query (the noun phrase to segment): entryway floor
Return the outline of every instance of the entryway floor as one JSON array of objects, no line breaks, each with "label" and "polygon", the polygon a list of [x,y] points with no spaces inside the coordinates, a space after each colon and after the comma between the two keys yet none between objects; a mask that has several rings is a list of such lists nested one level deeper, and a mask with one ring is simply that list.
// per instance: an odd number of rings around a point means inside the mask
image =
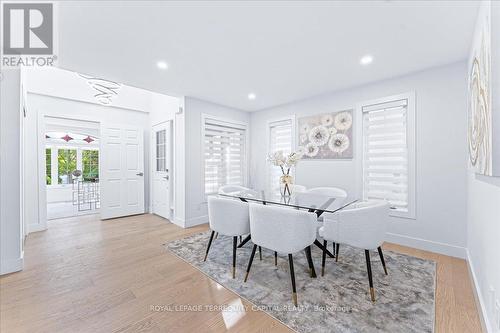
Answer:
[{"label": "entryway floor", "polygon": [[[47,220],[50,220],[70,217],[86,215],[95,214],[99,214],[99,209],[83,210],[79,211],[77,205],[75,205],[71,202],[60,202],[56,203],[47,203]],[[82,208],[88,208],[88,205],[82,205]]]}]

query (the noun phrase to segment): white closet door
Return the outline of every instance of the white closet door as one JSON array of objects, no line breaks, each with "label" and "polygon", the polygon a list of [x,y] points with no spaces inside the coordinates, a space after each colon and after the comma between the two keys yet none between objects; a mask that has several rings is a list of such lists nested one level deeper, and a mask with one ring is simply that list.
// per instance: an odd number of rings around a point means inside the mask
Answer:
[{"label": "white closet door", "polygon": [[100,170],[101,202],[101,218],[106,219],[144,213],[144,132],[143,128],[128,126],[121,126],[105,124],[101,124]]}]

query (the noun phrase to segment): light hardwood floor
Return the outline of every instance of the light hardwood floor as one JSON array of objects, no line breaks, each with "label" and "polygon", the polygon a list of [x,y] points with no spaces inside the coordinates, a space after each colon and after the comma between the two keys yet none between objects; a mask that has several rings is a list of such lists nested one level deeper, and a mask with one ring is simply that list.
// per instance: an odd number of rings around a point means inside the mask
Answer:
[{"label": "light hardwood floor", "polygon": [[[50,221],[48,230],[29,235],[26,241],[24,271],[0,277],[0,332],[222,332],[227,330],[221,311],[187,312],[154,311],[150,307],[156,305],[209,304],[222,305],[238,299],[237,295],[221,286],[164,249],[162,243],[206,230],[207,224],[184,230],[154,215],[142,215],[100,222],[96,216],[86,216]],[[386,243],[385,249],[436,260],[437,264],[436,332],[480,332],[480,325],[465,261],[445,256]],[[289,329],[263,312],[250,310],[228,330],[238,332],[291,332]],[[252,306],[243,301],[243,305]]]}]

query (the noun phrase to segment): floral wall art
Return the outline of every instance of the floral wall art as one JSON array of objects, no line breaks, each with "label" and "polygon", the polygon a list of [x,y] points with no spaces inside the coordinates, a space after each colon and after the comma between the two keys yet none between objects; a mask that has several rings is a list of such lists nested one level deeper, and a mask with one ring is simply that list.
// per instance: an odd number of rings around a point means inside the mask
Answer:
[{"label": "floral wall art", "polygon": [[469,158],[472,167],[478,174],[491,175],[491,111],[490,88],[490,62],[489,23],[486,18],[484,24],[480,28],[478,37],[472,52],[472,57],[469,72],[469,101],[468,134]]},{"label": "floral wall art", "polygon": [[[468,80],[469,90],[468,129],[468,147],[470,166],[475,173],[488,176],[500,176],[500,136],[500,100],[500,57],[500,34],[499,29],[492,29],[492,13],[487,5],[482,5],[474,36],[473,45],[469,61],[469,76]],[[495,11],[496,17],[500,17],[500,9],[496,6]]]},{"label": "floral wall art", "polygon": [[298,149],[299,153],[303,154],[303,159],[348,159],[353,157],[353,144],[352,140],[353,126],[353,110],[342,111],[317,115],[313,116],[303,117],[298,119]]}]

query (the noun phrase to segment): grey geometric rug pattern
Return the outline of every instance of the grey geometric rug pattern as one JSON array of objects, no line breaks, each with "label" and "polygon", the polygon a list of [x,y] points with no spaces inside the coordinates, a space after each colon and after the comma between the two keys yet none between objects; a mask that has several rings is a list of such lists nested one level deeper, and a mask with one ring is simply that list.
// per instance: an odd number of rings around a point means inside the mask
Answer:
[{"label": "grey geometric rug pattern", "polygon": [[206,263],[203,260],[210,233],[206,232],[169,242],[166,246],[172,253],[189,263],[220,284],[229,289],[297,332],[434,332],[434,312],[436,267],[435,262],[388,251],[383,251],[389,275],[385,276],[377,251],[370,251],[376,300],[373,304],[370,299],[365,257],[364,251],[344,245],[340,246],[339,262],[327,256],[325,274],[321,277],[321,250],[314,246],[312,253],[317,278],[311,278],[304,251],[294,254],[294,266],[299,306],[295,309],[292,300],[288,258],[286,254],[278,254],[278,266],[274,266],[274,252],[262,248],[262,262],[257,249],[247,283],[243,282],[253,243],[249,242],[243,247],[237,249],[236,279],[231,278],[232,254],[232,238],[219,235],[213,242]]}]

